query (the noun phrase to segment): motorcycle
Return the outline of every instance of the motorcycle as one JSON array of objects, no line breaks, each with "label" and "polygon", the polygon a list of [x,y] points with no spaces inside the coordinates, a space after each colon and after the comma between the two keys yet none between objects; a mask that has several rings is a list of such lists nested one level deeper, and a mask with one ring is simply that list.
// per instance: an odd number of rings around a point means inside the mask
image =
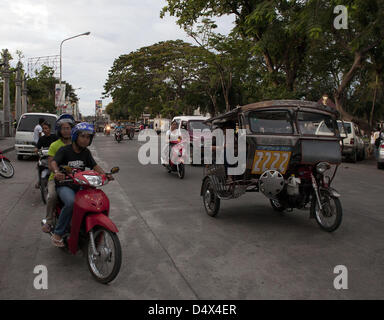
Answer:
[{"label": "motorcycle", "polygon": [[106,126],[104,130],[104,134],[109,136],[110,134],[111,129],[109,125],[107,126]]},{"label": "motorcycle", "polygon": [[43,148],[38,151],[39,160],[38,161],[37,167],[39,178],[39,186],[43,203],[46,204],[48,191],[48,180],[50,173],[50,171],[48,167],[48,152],[49,148]]},{"label": "motorcycle", "polygon": [[184,154],[184,143],[181,138],[180,136],[177,141],[169,141],[170,155],[168,161],[168,163],[163,163],[163,166],[167,169],[168,173],[174,172],[178,172],[177,173],[180,179],[183,179],[185,175],[185,168],[184,161],[185,163]]},{"label": "motorcycle", "polygon": [[123,139],[123,134],[121,129],[117,129],[115,132],[115,139],[119,144]]},{"label": "motorcycle", "polygon": [[[102,175],[92,170],[86,171],[82,171],[65,166],[66,167],[60,167],[60,171],[66,174],[65,180],[60,181],[58,185],[76,185],[82,188],[76,193],[73,211],[71,225],[69,233],[63,236],[64,244],[64,249],[75,255],[79,248],[84,249],[86,256],[88,267],[93,277],[100,283],[106,284],[114,280],[118,274],[120,270],[122,259],[121,245],[117,235],[118,229],[109,217],[109,199],[103,191],[97,188],[107,184],[108,182],[106,175]],[[56,222],[60,215],[63,205],[60,199],[59,199],[55,214]],[[114,167],[109,174],[114,174],[119,171],[119,167]],[[44,218],[41,223],[43,225],[47,222]],[[50,232],[51,237],[54,232]]]},{"label": "motorcycle", "polygon": [[0,162],[1,160],[0,167],[0,175],[3,177],[8,179],[9,178],[13,177],[14,173],[14,168],[11,163],[9,159],[3,155],[1,149],[0,152]]}]

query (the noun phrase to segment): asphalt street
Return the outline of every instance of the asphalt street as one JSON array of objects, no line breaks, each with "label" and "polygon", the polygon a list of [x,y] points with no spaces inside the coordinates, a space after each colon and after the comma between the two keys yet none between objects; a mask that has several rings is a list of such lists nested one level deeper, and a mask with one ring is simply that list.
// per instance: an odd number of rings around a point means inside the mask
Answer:
[{"label": "asphalt street", "polygon": [[[116,180],[103,188],[111,202],[111,218],[118,227],[123,253],[122,267],[116,280],[108,285],[95,283],[88,270],[81,251],[74,257],[52,246],[47,235],[40,231],[40,219],[45,216],[45,207],[41,201],[39,191],[33,187],[37,179],[34,160],[17,161],[14,151],[7,153],[15,167],[16,174],[10,181],[0,177],[0,299],[384,299],[384,200],[384,171],[377,169],[373,161],[367,160],[355,164],[342,162],[333,185],[340,193],[344,216],[341,226],[334,234],[322,231],[306,211],[295,210],[291,213],[279,214],[272,210],[268,200],[261,194],[251,193],[234,200],[222,201],[220,214],[214,219],[205,213],[200,193],[203,170],[201,166],[187,166],[185,179],[181,180],[174,174],[170,174],[160,165],[141,165],[138,160],[138,150],[144,145],[135,138],[132,142],[126,138],[119,144],[112,137],[97,136],[91,149],[98,163],[104,168],[120,167]],[[38,264],[48,268],[49,290],[36,290],[32,284],[36,275],[32,272]],[[334,289],[334,267],[344,265],[348,271],[348,290]]]}]

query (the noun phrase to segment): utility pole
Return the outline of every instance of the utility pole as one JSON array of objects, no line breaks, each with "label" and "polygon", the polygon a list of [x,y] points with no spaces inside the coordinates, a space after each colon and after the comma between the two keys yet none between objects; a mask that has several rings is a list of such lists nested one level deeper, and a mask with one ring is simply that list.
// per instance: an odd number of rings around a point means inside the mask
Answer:
[{"label": "utility pole", "polygon": [[17,65],[16,77],[15,82],[16,89],[15,96],[15,120],[18,121],[22,113],[22,87],[21,68],[21,62],[19,61]]},{"label": "utility pole", "polygon": [[28,94],[27,86],[26,75],[24,75],[24,78],[22,82],[22,114],[26,113],[28,112],[27,103],[27,92]]},{"label": "utility pole", "polygon": [[9,66],[8,49],[5,49],[4,52],[3,56],[3,60],[4,66],[3,65],[2,75],[4,80],[3,91],[3,130],[2,135],[5,137],[10,137],[11,135],[10,111],[10,101],[9,82],[11,71],[9,70]]}]

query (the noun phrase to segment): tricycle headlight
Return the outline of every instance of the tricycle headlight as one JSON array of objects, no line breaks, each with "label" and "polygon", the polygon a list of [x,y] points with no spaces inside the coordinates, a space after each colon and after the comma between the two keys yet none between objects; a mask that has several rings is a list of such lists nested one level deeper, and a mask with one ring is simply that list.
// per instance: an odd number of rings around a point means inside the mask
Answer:
[{"label": "tricycle headlight", "polygon": [[316,167],[317,172],[321,174],[322,174],[326,171],[331,168],[331,165],[327,162],[320,162]]},{"label": "tricycle headlight", "polygon": [[102,186],[102,180],[101,176],[88,175],[84,175],[84,178],[88,181],[91,186],[97,187]]}]

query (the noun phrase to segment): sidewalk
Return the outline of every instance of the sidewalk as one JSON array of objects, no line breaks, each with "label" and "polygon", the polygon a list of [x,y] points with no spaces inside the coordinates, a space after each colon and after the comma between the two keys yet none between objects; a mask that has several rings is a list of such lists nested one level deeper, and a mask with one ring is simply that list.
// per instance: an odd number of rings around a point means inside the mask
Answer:
[{"label": "sidewalk", "polygon": [[14,150],[15,138],[13,137],[0,137],[0,150],[4,153],[6,153],[10,151]]}]

